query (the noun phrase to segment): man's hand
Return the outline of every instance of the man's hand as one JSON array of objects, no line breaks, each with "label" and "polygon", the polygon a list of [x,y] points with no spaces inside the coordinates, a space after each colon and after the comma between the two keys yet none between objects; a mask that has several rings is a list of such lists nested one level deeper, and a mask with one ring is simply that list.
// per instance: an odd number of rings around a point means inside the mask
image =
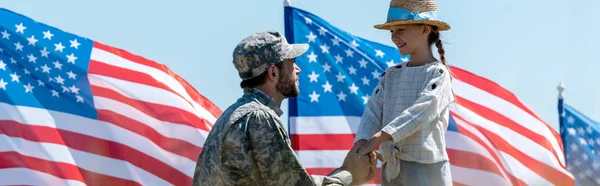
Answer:
[{"label": "man's hand", "polygon": [[374,152],[370,153],[366,155],[361,155],[357,153],[361,145],[354,144],[354,146],[348,153],[341,168],[341,169],[349,171],[352,175],[353,182],[352,180],[353,185],[359,185],[373,179],[375,175],[377,162],[375,156]]}]

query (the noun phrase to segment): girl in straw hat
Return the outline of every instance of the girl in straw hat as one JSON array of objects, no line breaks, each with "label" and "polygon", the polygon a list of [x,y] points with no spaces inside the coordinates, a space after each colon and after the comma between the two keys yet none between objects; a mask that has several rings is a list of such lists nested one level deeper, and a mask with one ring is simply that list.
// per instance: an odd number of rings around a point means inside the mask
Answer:
[{"label": "girl in straw hat", "polygon": [[[449,116],[448,106],[455,100],[451,87],[451,76],[446,64],[446,60],[439,32],[449,30],[450,26],[445,22],[436,20],[436,0],[392,0],[388,11],[387,22],[383,24],[375,25],[376,28],[390,31],[392,40],[402,55],[410,55],[410,61],[398,64],[385,70],[367,105],[361,120],[354,146],[361,146],[359,153],[366,154],[373,151],[381,144],[379,149],[383,157],[379,157],[382,162],[382,185],[415,185],[440,186],[452,184],[450,169],[447,153],[445,149],[445,132],[448,126]],[[440,60],[435,58],[431,48],[434,43],[437,47]]]}]

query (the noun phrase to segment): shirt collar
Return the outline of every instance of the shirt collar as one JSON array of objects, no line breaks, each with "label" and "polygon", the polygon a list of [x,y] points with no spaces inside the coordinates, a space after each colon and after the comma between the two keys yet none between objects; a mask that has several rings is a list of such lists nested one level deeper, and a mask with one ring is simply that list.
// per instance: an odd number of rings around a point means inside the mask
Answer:
[{"label": "shirt collar", "polygon": [[259,89],[255,88],[245,89],[245,95],[252,99],[254,99],[267,106],[271,109],[274,110],[280,117],[283,113],[283,112],[280,108],[280,107],[274,99]]}]

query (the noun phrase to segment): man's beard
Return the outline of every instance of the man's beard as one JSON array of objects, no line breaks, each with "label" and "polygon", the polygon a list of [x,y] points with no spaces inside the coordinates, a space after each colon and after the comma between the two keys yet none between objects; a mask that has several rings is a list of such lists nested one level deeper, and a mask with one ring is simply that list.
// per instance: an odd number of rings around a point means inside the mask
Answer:
[{"label": "man's beard", "polygon": [[295,85],[295,81],[293,81],[286,76],[280,76],[280,77],[276,86],[276,90],[281,94],[287,98],[294,97],[298,96],[299,92],[296,87]]}]

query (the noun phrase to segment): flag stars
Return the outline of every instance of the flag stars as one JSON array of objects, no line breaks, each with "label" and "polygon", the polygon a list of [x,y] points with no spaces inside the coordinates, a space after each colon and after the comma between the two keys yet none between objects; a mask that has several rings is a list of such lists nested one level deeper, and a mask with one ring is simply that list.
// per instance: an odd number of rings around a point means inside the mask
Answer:
[{"label": "flag stars", "polygon": [[316,63],[317,62],[317,58],[318,56],[313,53],[315,52],[311,51],[312,52],[308,55],[307,56],[309,59],[309,63],[314,62]]},{"label": "flag stars", "polygon": [[334,46],[340,46],[339,42],[340,43],[342,40],[338,38],[340,37],[335,36],[333,40],[332,38],[332,42]]},{"label": "flag stars", "polygon": [[37,57],[36,57],[32,54],[31,54],[26,57],[28,57],[28,61],[34,63],[36,63]]},{"label": "flag stars", "polygon": [[305,19],[305,23],[310,25],[311,23],[312,25],[313,21],[307,17],[303,18]]},{"label": "flag stars", "polygon": [[311,32],[310,31],[309,35],[306,35],[307,38],[309,43],[312,42],[316,42],[316,40],[314,40],[318,37],[315,35]]},{"label": "flag stars", "polygon": [[44,57],[48,58],[48,54],[51,53],[47,51],[46,47],[44,47],[43,50],[40,50],[41,56]]},{"label": "flag stars", "polygon": [[338,53],[335,57],[336,61],[336,65],[338,63],[343,63],[343,57],[341,57]]},{"label": "flag stars", "polygon": [[57,83],[62,84],[64,84],[64,80],[66,79],[63,79],[60,75],[55,78],[57,82]]},{"label": "flag stars", "polygon": [[3,30],[5,31],[1,32],[2,36],[3,39],[7,39],[8,40],[11,34],[6,31],[8,30]]},{"label": "flag stars", "polygon": [[357,69],[356,69],[352,66],[351,65],[348,69],[350,74],[352,74],[356,75]]},{"label": "flag stars", "polygon": [[363,102],[363,104],[367,105],[366,104],[368,103],[369,97],[368,95],[364,95],[366,96],[362,96]]},{"label": "flag stars", "polygon": [[574,136],[576,134],[576,130],[572,128],[568,128],[567,130],[569,134],[569,135]]},{"label": "flag stars", "polygon": [[54,61],[56,62],[53,62],[55,68],[63,70],[62,69],[62,64],[58,61]]},{"label": "flag stars", "polygon": [[14,72],[13,74],[10,74],[11,80],[11,82],[21,82],[19,80],[20,76],[16,74],[18,73]]},{"label": "flag stars", "polygon": [[353,83],[350,87],[349,85],[350,92],[356,95],[358,95],[358,93],[359,87],[358,87]]},{"label": "flag stars", "polygon": [[348,50],[345,50],[346,56],[349,57],[353,57],[354,51],[350,49],[346,49]]},{"label": "flag stars", "polygon": [[44,86],[44,82],[38,79],[37,82],[38,82],[38,86]]},{"label": "flag stars", "polygon": [[319,30],[318,29],[320,35],[324,35],[329,31],[324,28],[324,27],[320,27]]},{"label": "flag stars", "polygon": [[75,60],[78,59],[72,52],[71,54],[66,56],[68,58],[67,62],[70,63],[71,63],[75,64]]},{"label": "flag stars", "polygon": [[386,63],[388,67],[391,67],[395,65],[395,63],[393,59],[387,62]]},{"label": "flag stars", "polygon": [[74,96],[76,97],[76,102],[82,102],[82,104],[84,100],[82,99],[84,98],[79,95]]},{"label": "flag stars", "polygon": [[43,32],[43,39],[46,39],[51,40],[51,39],[54,35],[48,30],[48,31]]},{"label": "flag stars", "polygon": [[23,45],[20,44],[20,42],[18,42],[14,44],[17,51],[18,50],[23,51]]},{"label": "flag stars", "polygon": [[29,75],[30,73],[31,72],[26,69],[22,69],[24,70],[24,74]]},{"label": "flag stars", "polygon": [[77,49],[78,49],[78,48],[81,44],[76,40],[78,39],[76,39],[68,41],[70,42],[70,47]]},{"label": "flag stars", "polygon": [[19,25],[15,25],[16,28],[16,32],[19,33],[19,32],[23,34],[24,34],[24,30],[28,28],[22,25],[24,24],[20,23]]},{"label": "flag stars", "polygon": [[365,59],[361,59],[359,62],[361,68],[367,68],[367,67],[366,64],[367,66],[367,61]]},{"label": "flag stars", "polygon": [[78,94],[79,88],[78,88],[73,85],[70,87],[69,86],[70,91],[75,94]]},{"label": "flag stars", "polygon": [[53,97],[59,97],[59,92],[53,89],[51,90],[52,96]]},{"label": "flag stars", "polygon": [[10,59],[11,63],[12,64],[16,64],[16,60],[15,59],[11,57]]},{"label": "flag stars", "polygon": [[385,54],[384,52],[378,49],[376,49],[375,52],[376,52],[376,56],[379,57],[383,58]]},{"label": "flag stars", "polygon": [[373,73],[372,71],[373,79],[380,79],[381,72],[380,74],[380,72],[377,71],[379,70],[375,70]]},{"label": "flag stars", "polygon": [[580,128],[577,128],[579,135],[583,136],[584,134],[585,136],[585,130],[583,128],[579,127]]},{"label": "flag stars", "polygon": [[[76,77],[76,74],[71,71],[67,72],[67,74],[69,79],[74,79],[75,81]],[[313,72],[314,74],[314,71]]]},{"label": "flag stars", "polygon": [[338,101],[346,101],[346,97],[347,95],[342,92],[344,91],[340,91],[340,93],[336,95],[338,97]]},{"label": "flag stars", "polygon": [[1,59],[0,62],[0,69],[5,70],[6,70],[6,66],[7,66]]},{"label": "flag stars", "polygon": [[364,86],[365,85],[369,85],[370,81],[366,76],[361,79]]},{"label": "flag stars", "polygon": [[324,63],[326,64],[322,65],[322,67],[325,73],[326,72],[331,72],[331,66],[328,65],[328,63]]},{"label": "flag stars", "polygon": [[575,152],[578,150],[578,145],[577,145],[573,143],[571,145],[571,149],[574,153]]},{"label": "flag stars", "polygon": [[322,53],[329,53],[329,47],[325,44],[321,46],[320,47],[322,51]]},{"label": "flag stars", "polygon": [[24,85],[25,91],[25,93],[31,92],[31,94],[34,88],[29,82],[27,85]]},{"label": "flag stars", "polygon": [[575,120],[572,116],[568,116],[567,119],[567,123],[570,124],[574,124]]},{"label": "flag stars", "polygon": [[341,71],[340,73],[339,71],[337,76],[336,74],[337,81],[339,82],[343,82],[343,81],[346,76],[342,75]]},{"label": "flag stars", "polygon": [[63,85],[63,86],[60,87],[64,90],[62,90],[63,93],[68,92],[70,92],[70,89],[67,87]]},{"label": "flag stars", "polygon": [[28,42],[28,45],[36,46],[34,45],[38,42],[37,38],[36,40],[33,34],[30,38],[27,38]]},{"label": "flag stars", "polygon": [[1,77],[0,79],[0,89],[2,89],[6,90],[6,85],[9,83],[5,82]]},{"label": "flag stars", "polygon": [[308,76],[310,79],[309,83],[310,82],[314,82],[312,81],[317,82],[318,82],[318,77],[321,75],[316,74],[315,71],[312,71],[312,74],[308,75]]},{"label": "flag stars", "polygon": [[59,43],[55,44],[54,43],[55,49],[55,51],[58,51],[63,52],[64,47],[65,48],[60,41]]},{"label": "flag stars", "polygon": [[357,42],[358,41],[354,40],[351,42],[351,47],[355,49],[356,48],[360,46]]},{"label": "flag stars", "polygon": [[308,96],[311,98],[311,102],[317,102],[320,100],[318,100],[320,96],[320,95],[315,92],[317,91],[312,91],[314,92],[310,95]]},{"label": "flag stars", "polygon": [[324,87],[324,92],[332,92],[332,85],[328,83],[330,82],[326,81],[326,84],[322,85],[323,89]]},{"label": "flag stars", "polygon": [[580,137],[578,140],[579,140],[579,142],[582,146],[586,146],[587,145],[587,141],[584,139]]}]

